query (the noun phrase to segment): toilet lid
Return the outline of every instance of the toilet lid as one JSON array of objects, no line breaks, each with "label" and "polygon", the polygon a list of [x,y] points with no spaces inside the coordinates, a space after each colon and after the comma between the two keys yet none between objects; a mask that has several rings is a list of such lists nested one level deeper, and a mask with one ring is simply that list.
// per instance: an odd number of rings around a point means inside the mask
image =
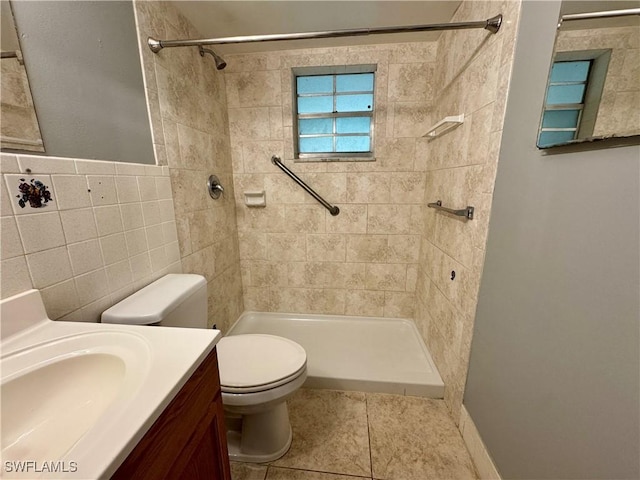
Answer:
[{"label": "toilet lid", "polygon": [[246,393],[265,390],[282,384],[297,376],[306,366],[306,353],[303,347],[291,340],[277,336],[261,334],[244,334],[223,337],[216,346],[218,354],[221,387],[223,391],[239,393]]}]

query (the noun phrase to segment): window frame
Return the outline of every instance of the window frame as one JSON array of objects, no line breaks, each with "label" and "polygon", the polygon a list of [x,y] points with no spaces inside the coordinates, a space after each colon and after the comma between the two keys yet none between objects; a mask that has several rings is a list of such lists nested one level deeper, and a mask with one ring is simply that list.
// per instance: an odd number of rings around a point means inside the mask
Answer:
[{"label": "window frame", "polygon": [[[589,50],[556,52],[549,71],[542,110],[536,141],[537,148],[544,149],[570,144],[577,140],[581,140],[592,136],[594,129],[600,102],[606,79],[611,55],[611,49],[600,49],[598,50]],[[547,105],[548,90],[551,85],[551,72],[556,62],[589,61],[591,65],[585,82],[586,86],[581,104],[557,104]],[[552,110],[579,110],[579,115],[575,129],[571,128],[553,128],[543,127],[544,116],[546,112]],[[544,131],[574,131],[574,138],[568,141],[546,145],[540,145],[540,137]]]},{"label": "window frame", "polygon": [[[293,143],[294,161],[302,162],[307,161],[370,161],[375,160],[374,153],[376,97],[375,91],[377,65],[373,64],[361,65],[326,66],[318,67],[295,67],[291,69],[293,133]],[[367,117],[371,118],[369,132],[370,150],[366,152],[317,152],[311,153],[299,151],[300,135],[298,125],[300,119],[329,118],[333,119],[333,134],[309,135],[304,137],[331,136],[335,144],[337,137],[335,127],[337,118],[348,118],[350,117]],[[333,90],[332,94],[334,105],[334,112],[322,113],[298,114],[297,96],[297,77],[304,76],[333,76]],[[359,74],[362,73],[373,73],[373,84],[372,91],[340,93],[336,91],[336,76],[344,74]],[[335,112],[336,100],[338,96],[347,94],[351,95],[360,93],[373,94],[373,103],[371,111],[341,112]],[[365,136],[360,133],[338,135],[343,137],[352,136]],[[328,96],[324,94],[305,94],[302,96]]]}]

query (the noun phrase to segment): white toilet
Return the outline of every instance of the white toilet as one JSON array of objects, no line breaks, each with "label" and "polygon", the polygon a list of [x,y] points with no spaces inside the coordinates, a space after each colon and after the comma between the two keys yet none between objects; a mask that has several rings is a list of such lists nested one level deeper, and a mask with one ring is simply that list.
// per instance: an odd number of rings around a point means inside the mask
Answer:
[{"label": "white toilet", "polygon": [[[284,455],[290,447],[292,436],[286,401],[306,380],[306,352],[301,346],[291,340],[271,335],[248,334],[223,337],[217,345],[222,397],[227,422],[229,455],[232,460],[247,462],[265,462],[272,461]],[[207,328],[207,283],[203,276],[188,274],[169,274],[121,301],[102,313],[102,323],[108,323]]]}]

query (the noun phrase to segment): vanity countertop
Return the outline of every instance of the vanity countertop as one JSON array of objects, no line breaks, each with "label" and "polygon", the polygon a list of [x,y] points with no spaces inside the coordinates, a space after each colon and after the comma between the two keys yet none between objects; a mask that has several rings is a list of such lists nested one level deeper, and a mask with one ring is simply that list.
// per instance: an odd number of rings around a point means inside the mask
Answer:
[{"label": "vanity countertop", "polygon": [[[31,290],[1,302],[2,352],[0,365],[2,369],[3,419],[14,419],[12,425],[2,425],[2,478],[109,478],[124,460],[221,338],[220,330],[52,321],[47,318],[38,290]],[[22,473],[8,470],[19,470],[18,461],[33,463],[22,465]],[[58,472],[48,472],[54,466]]]}]

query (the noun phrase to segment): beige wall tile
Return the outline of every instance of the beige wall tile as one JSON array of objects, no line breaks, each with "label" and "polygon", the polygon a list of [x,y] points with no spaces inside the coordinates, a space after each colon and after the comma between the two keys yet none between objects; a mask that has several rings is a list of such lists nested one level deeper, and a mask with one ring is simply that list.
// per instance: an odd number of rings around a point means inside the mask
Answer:
[{"label": "beige wall tile", "polygon": [[100,176],[88,175],[87,180],[90,191],[90,195],[92,203],[95,206],[110,205],[118,203],[117,195],[115,185],[115,180],[113,176]]},{"label": "beige wall tile", "polygon": [[81,306],[87,305],[103,297],[105,292],[108,291],[108,286],[106,273],[104,269],[100,269],[89,273],[77,276],[74,278],[79,302]]},{"label": "beige wall tile", "polygon": [[285,205],[285,231],[290,232],[325,233],[325,218],[324,209],[318,205]]},{"label": "beige wall tile", "polygon": [[65,244],[65,240],[59,213],[57,212],[43,213],[29,215],[21,215],[16,217],[18,228],[24,249],[27,254],[45,250]]},{"label": "beige wall tile", "polygon": [[73,210],[64,211],[60,212],[60,216],[63,228],[65,238],[67,243],[73,243],[98,237],[93,211],[90,207],[85,209]]},{"label": "beige wall tile", "polygon": [[304,236],[296,234],[268,234],[266,237],[266,255],[270,261],[293,262],[306,260],[306,245]]},{"label": "beige wall tile", "polygon": [[347,174],[347,201],[351,203],[389,203],[390,200],[392,180],[391,176],[385,173],[379,173],[369,173]]},{"label": "beige wall tile", "polygon": [[345,240],[345,235],[327,234],[318,235],[314,234],[306,235],[307,245],[307,261],[332,262],[344,262],[346,257]]},{"label": "beige wall tile", "polygon": [[41,290],[41,295],[48,317],[54,320],[58,319],[79,308],[78,296],[75,287],[75,282],[71,279],[51,286]]},{"label": "beige wall tile", "polygon": [[271,137],[269,109],[265,107],[260,108],[229,108],[228,114],[229,118],[229,127],[232,138],[259,139],[267,140]]},{"label": "beige wall tile", "polygon": [[[138,251],[132,252],[128,250],[127,243],[125,239],[125,234],[120,233],[104,237],[101,237],[99,241],[102,254],[104,261],[104,265],[108,265],[126,259],[130,255],[132,255],[146,251],[146,241],[140,243],[143,245],[135,245],[138,247]],[[131,232],[127,232],[128,236]]]},{"label": "beige wall tile", "polygon": [[18,158],[19,165],[22,172],[29,170],[34,174],[75,174],[76,171],[74,163],[71,159],[50,157],[19,155]]},{"label": "beige wall tile", "polygon": [[345,298],[345,315],[364,316],[370,316],[379,317],[383,316],[385,303],[385,292],[380,291],[362,290],[347,290]]},{"label": "beige wall tile", "polygon": [[19,256],[24,255],[24,250],[22,245],[15,218],[11,216],[2,217],[1,222],[1,232],[2,238],[0,243],[1,251],[1,259],[3,260]]},{"label": "beige wall tile", "polygon": [[123,225],[124,230],[126,231],[144,226],[144,218],[143,216],[142,205],[139,203],[120,205],[120,208]]},{"label": "beige wall tile", "polygon": [[366,265],[366,275],[365,288],[372,290],[381,290],[404,291],[406,286],[406,265],[400,264],[388,264],[370,263]]},{"label": "beige wall tile", "polygon": [[64,210],[88,207],[91,207],[91,200],[89,195],[86,177],[78,175],[52,175],[52,180],[57,203],[59,209]]},{"label": "beige wall tile", "polygon": [[229,107],[248,107],[271,106],[280,105],[281,99],[280,71],[273,71],[258,71],[238,73],[230,73],[225,75],[227,99]]},{"label": "beige wall tile", "polygon": [[97,230],[99,236],[104,236],[123,231],[123,225],[119,205],[113,205],[111,206],[95,207],[94,212]]},{"label": "beige wall tile", "polygon": [[23,292],[32,288],[32,283],[26,261],[25,256],[19,256],[7,260],[3,260],[0,264],[0,289],[1,297],[4,298]]},{"label": "beige wall tile", "polygon": [[115,180],[116,191],[119,203],[140,202],[140,194],[136,177],[132,176],[117,176]]},{"label": "beige wall tile", "polygon": [[342,233],[363,234],[367,232],[367,214],[368,212],[367,205],[360,205],[356,204],[352,205],[347,204],[339,206],[340,210],[340,214],[336,216],[332,216],[328,211],[325,214],[326,229],[327,233]]},{"label": "beige wall tile", "polygon": [[386,235],[347,235],[346,257],[347,261],[354,262],[386,262],[388,258],[388,239]]},{"label": "beige wall tile", "polygon": [[[71,268],[75,276],[97,269],[103,266],[103,259],[98,240],[94,239],[67,245],[68,252],[71,263]],[[126,248],[124,253],[126,258]]]},{"label": "beige wall tile", "polygon": [[132,283],[133,279],[130,263],[129,263],[128,259],[108,266],[105,268],[110,291],[114,292]]},{"label": "beige wall tile", "polygon": [[157,201],[147,201],[141,203],[144,225],[149,226],[159,224],[161,220],[159,205]]}]

